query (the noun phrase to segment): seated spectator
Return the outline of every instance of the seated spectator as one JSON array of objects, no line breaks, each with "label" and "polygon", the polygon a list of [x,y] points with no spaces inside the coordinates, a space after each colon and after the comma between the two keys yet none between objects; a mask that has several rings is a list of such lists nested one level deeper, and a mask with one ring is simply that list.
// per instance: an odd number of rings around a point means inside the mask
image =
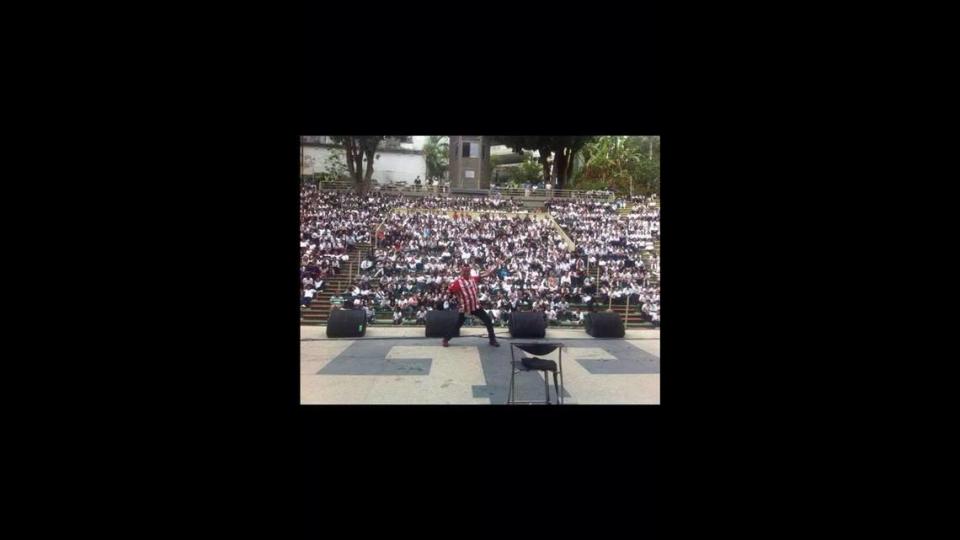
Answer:
[{"label": "seated spectator", "polygon": [[306,306],[310,305],[315,295],[315,291],[312,286],[303,290],[302,305]]}]

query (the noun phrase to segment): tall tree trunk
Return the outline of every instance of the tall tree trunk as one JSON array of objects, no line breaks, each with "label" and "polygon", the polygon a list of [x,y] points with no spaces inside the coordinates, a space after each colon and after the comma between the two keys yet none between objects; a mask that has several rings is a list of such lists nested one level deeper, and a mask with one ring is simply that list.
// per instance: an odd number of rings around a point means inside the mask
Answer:
[{"label": "tall tree trunk", "polygon": [[366,170],[364,176],[364,182],[368,183],[370,180],[374,171],[373,164],[375,157],[375,149],[367,149],[366,152],[367,163]]},{"label": "tall tree trunk", "polygon": [[357,144],[354,149],[355,171],[355,179],[358,183],[362,183],[363,173],[363,151],[359,144]]},{"label": "tall tree trunk", "polygon": [[347,157],[348,169],[353,180],[355,189],[359,192],[363,192],[362,180],[363,176],[362,161],[362,149],[360,146],[360,141],[354,137],[347,138],[348,143],[347,152]]},{"label": "tall tree trunk", "polygon": [[544,176],[544,182],[548,181],[550,177],[550,166],[549,162],[550,152],[547,148],[543,148],[538,149],[540,156],[540,162],[543,168]]},{"label": "tall tree trunk", "polygon": [[364,154],[362,146],[358,145],[355,151],[355,158],[356,175],[355,180],[357,187],[357,191],[360,193],[366,193],[367,187],[363,179],[364,174],[363,171],[363,156]]},{"label": "tall tree trunk", "polygon": [[353,145],[352,138],[347,138],[344,145],[347,165],[349,174],[352,178],[356,178],[352,151]]},{"label": "tall tree trunk", "polygon": [[362,183],[363,172],[362,157],[362,150],[356,144],[353,151],[354,171],[354,182],[358,184]]},{"label": "tall tree trunk", "polygon": [[555,161],[555,166],[557,185],[557,189],[563,189],[565,182],[568,157],[568,148],[564,147],[559,147]]}]

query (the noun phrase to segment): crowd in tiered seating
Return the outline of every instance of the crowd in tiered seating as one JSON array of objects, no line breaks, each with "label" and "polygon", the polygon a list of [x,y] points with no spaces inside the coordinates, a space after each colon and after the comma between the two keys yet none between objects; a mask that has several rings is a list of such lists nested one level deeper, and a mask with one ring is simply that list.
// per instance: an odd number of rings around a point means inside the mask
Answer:
[{"label": "crowd in tiered seating", "polygon": [[[659,209],[647,199],[633,199],[630,214],[619,215],[625,200],[557,199],[547,203],[547,208],[577,246],[572,252],[551,222],[524,211],[521,203],[502,198],[433,196],[419,197],[374,193],[362,195],[344,192],[318,191],[306,185],[301,194],[301,240],[303,300],[306,306],[323,287],[324,280],[337,273],[347,261],[346,252],[357,243],[377,245],[359,265],[359,276],[344,295],[344,306],[365,309],[372,323],[378,311],[392,313],[394,323],[413,322],[422,324],[428,310],[456,308],[446,288],[465,262],[480,270],[497,267],[495,275],[479,284],[480,302],[497,324],[505,325],[514,310],[541,310],[551,323],[582,323],[584,312],[627,301],[640,308],[648,319],[659,323],[659,260],[653,251],[653,240],[659,237]],[[431,212],[391,212],[394,208],[427,209]],[[501,214],[490,210],[517,212],[521,214]],[[463,211],[486,211],[478,215]],[[453,211],[452,216],[438,211]]]},{"label": "crowd in tiered seating", "polygon": [[655,252],[655,239],[659,239],[659,210],[654,199],[638,197],[631,201],[633,205],[629,213],[621,215],[619,211],[627,205],[625,200],[602,201],[579,199],[568,199],[548,201],[546,205],[549,211],[576,245],[578,255],[585,257],[590,266],[598,269],[596,274],[599,297],[618,303],[623,302],[628,298],[632,305],[642,304],[651,320],[659,322],[659,257]]},{"label": "crowd in tiered seating", "polygon": [[450,210],[493,211],[516,211],[522,209],[522,204],[509,199],[459,196],[405,197],[401,195],[376,192],[361,195],[351,192],[341,192],[317,189],[316,185],[304,184],[301,188],[300,206],[301,292],[301,305],[308,306],[319,292],[323,291],[328,279],[338,274],[349,259],[347,251],[355,245],[372,243],[372,227],[387,216],[393,208]]},{"label": "crowd in tiered seating", "polygon": [[613,196],[615,192],[608,190],[590,190],[582,192],[582,195],[586,197],[603,197],[608,198]]},{"label": "crowd in tiered seating", "polygon": [[408,207],[415,208],[423,208],[440,210],[477,211],[503,211],[512,212],[525,211],[522,201],[503,198],[497,195],[492,197],[462,196],[436,196],[412,197],[408,199]]},{"label": "crowd in tiered seating", "polygon": [[358,243],[369,242],[371,235],[370,224],[403,202],[401,197],[387,197],[377,196],[363,197],[355,194],[319,190],[313,185],[303,185],[301,189],[300,205],[301,303],[305,306],[309,304],[317,293],[323,291],[327,280],[338,273],[349,258],[346,252]]},{"label": "crowd in tiered seating", "polygon": [[549,221],[529,216],[495,214],[451,215],[420,213],[405,214],[397,213],[385,222],[380,246],[360,265],[361,277],[347,296],[361,305],[374,305],[380,309],[401,310],[407,320],[416,317],[420,308],[448,309],[452,300],[446,289],[465,262],[484,269],[497,267],[496,277],[479,285],[481,303],[500,322],[506,322],[505,314],[520,308],[551,310],[557,320],[574,317],[568,305],[581,294],[580,274],[576,273],[574,255],[567,251],[562,238]]}]

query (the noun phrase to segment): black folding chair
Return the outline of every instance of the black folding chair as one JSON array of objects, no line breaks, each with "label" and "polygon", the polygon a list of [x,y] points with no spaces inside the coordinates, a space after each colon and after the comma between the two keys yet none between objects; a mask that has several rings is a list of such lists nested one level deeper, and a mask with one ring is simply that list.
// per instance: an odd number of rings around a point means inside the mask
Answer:
[{"label": "black folding chair", "polygon": [[[551,404],[550,399],[547,372],[552,372],[558,404],[563,404],[563,396],[564,392],[562,368],[562,343],[511,343],[511,377],[508,395],[507,404]],[[521,401],[516,399],[518,392],[516,375],[521,372],[528,372],[531,371],[542,371],[544,377],[545,397],[544,401]],[[559,349],[558,357],[559,363],[549,360],[537,357],[537,355],[547,355]],[[514,352],[515,347],[534,356],[517,359]]]}]

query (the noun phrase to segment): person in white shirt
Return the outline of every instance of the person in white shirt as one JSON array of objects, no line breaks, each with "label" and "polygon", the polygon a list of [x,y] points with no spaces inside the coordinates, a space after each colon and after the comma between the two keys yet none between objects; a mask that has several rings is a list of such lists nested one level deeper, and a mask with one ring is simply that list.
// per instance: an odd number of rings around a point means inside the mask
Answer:
[{"label": "person in white shirt", "polygon": [[652,323],[656,326],[658,326],[660,322],[659,311],[659,307],[657,303],[649,304],[648,312],[650,316]]},{"label": "person in white shirt", "polygon": [[311,303],[313,296],[312,289],[302,289],[301,292],[301,307],[307,307]]}]

